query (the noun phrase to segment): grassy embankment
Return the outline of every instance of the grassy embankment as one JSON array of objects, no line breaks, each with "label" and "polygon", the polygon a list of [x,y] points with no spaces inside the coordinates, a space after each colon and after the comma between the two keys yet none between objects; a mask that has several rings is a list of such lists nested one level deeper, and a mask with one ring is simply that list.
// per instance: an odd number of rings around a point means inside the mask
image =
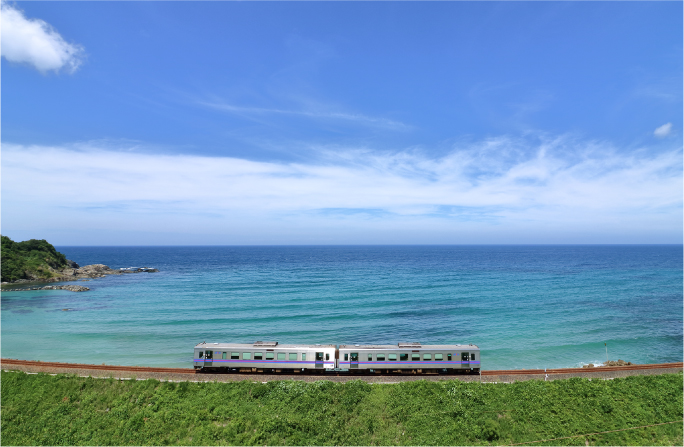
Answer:
[{"label": "grassy embankment", "polygon": [[126,381],[2,372],[2,445],[114,445],[147,444],[214,445],[218,444],[289,445],[467,445],[520,443],[548,439],[555,440],[532,445],[682,445],[682,422],[678,423],[563,439],[558,438],[682,420],[682,374],[631,377],[606,381],[577,379],[548,382],[532,381],[509,384],[466,383],[457,381],[439,382],[408,382],[392,385],[371,385],[357,380],[343,384],[326,381],[312,382],[167,383],[154,380]]},{"label": "grassy embankment", "polygon": [[66,257],[61,253],[57,252],[53,245],[44,240],[37,240],[33,239],[21,242],[16,242],[5,236],[0,236],[1,240],[1,278],[2,282],[8,282],[23,279],[35,280],[48,279],[56,276],[52,269],[61,269],[67,266]]}]

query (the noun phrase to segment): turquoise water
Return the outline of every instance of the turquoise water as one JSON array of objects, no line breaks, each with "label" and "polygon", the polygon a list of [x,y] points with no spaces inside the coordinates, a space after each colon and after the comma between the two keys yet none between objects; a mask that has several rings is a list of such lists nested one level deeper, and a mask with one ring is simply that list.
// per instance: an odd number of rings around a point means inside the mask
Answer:
[{"label": "turquoise water", "polygon": [[605,342],[610,359],[646,363],[682,361],[683,294],[682,245],[665,246],[369,246],[347,247],[57,247],[78,264],[104,263],[112,267],[149,266],[161,269],[159,273],[112,276],[77,283],[92,288],[89,292],[50,291],[2,292],[2,357],[48,361],[190,367],[193,347],[198,342],[252,342],[256,340],[276,340],[282,343],[396,343],[400,341],[419,341],[426,344],[475,343],[482,349],[483,369],[541,368],[570,367],[606,361]]}]

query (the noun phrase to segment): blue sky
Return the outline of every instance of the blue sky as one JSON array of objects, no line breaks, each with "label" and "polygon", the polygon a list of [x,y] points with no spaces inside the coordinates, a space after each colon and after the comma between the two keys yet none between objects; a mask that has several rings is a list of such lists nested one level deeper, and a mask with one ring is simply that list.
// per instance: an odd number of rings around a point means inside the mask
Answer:
[{"label": "blue sky", "polygon": [[682,2],[434,2],[324,3],[204,2],[3,2],[2,29],[2,233],[17,240],[43,238],[60,245],[257,244],[682,243]]}]

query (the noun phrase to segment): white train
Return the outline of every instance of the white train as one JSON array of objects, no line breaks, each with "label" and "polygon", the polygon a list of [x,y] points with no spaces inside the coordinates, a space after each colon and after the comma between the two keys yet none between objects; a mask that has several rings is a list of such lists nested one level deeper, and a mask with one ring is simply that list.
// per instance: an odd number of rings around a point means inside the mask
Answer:
[{"label": "white train", "polygon": [[336,371],[353,373],[354,371],[391,373],[398,372],[433,373],[445,372],[450,373],[459,372],[478,373],[481,367],[479,346],[473,345],[423,345],[415,342],[392,345],[315,345],[281,344],[277,342],[258,341],[252,344],[218,343],[200,343],[194,347],[194,368],[203,371],[276,372],[312,372]]}]

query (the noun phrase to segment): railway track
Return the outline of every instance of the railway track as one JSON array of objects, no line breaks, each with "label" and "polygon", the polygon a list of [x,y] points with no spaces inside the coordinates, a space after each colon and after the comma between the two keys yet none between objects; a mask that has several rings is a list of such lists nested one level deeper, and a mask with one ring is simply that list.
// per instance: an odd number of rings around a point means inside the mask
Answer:
[{"label": "railway track", "polygon": [[[111,371],[130,373],[190,374],[188,375],[203,374],[191,368],[163,368],[135,366],[100,365],[50,362],[10,359],[0,359],[0,366],[36,367],[40,368],[86,370]],[[662,369],[683,368],[684,362],[676,362],[675,363],[649,364],[585,368],[558,368],[554,369],[492,370],[481,371],[481,376],[533,375],[576,374],[599,372],[630,371]],[[322,378],[330,374],[319,374]],[[255,376],[260,373],[251,373]],[[374,376],[379,374],[368,374]]]},{"label": "railway track", "polygon": [[683,368],[684,362],[677,362],[676,363],[648,364],[619,366],[603,367],[581,368],[562,368],[542,370],[541,369],[527,370],[492,370],[482,371],[481,375],[485,376],[498,375],[534,375],[538,374],[542,375],[549,374],[569,374],[598,372],[629,371],[657,369],[679,368]]},{"label": "railway track", "polygon": [[102,365],[80,364],[70,363],[34,361],[10,359],[0,359],[0,366],[4,367],[5,365],[26,366],[53,368],[81,369],[107,371],[137,372],[152,373],[187,374],[196,374],[196,370],[189,368],[158,368],[152,367],[130,366]]}]

